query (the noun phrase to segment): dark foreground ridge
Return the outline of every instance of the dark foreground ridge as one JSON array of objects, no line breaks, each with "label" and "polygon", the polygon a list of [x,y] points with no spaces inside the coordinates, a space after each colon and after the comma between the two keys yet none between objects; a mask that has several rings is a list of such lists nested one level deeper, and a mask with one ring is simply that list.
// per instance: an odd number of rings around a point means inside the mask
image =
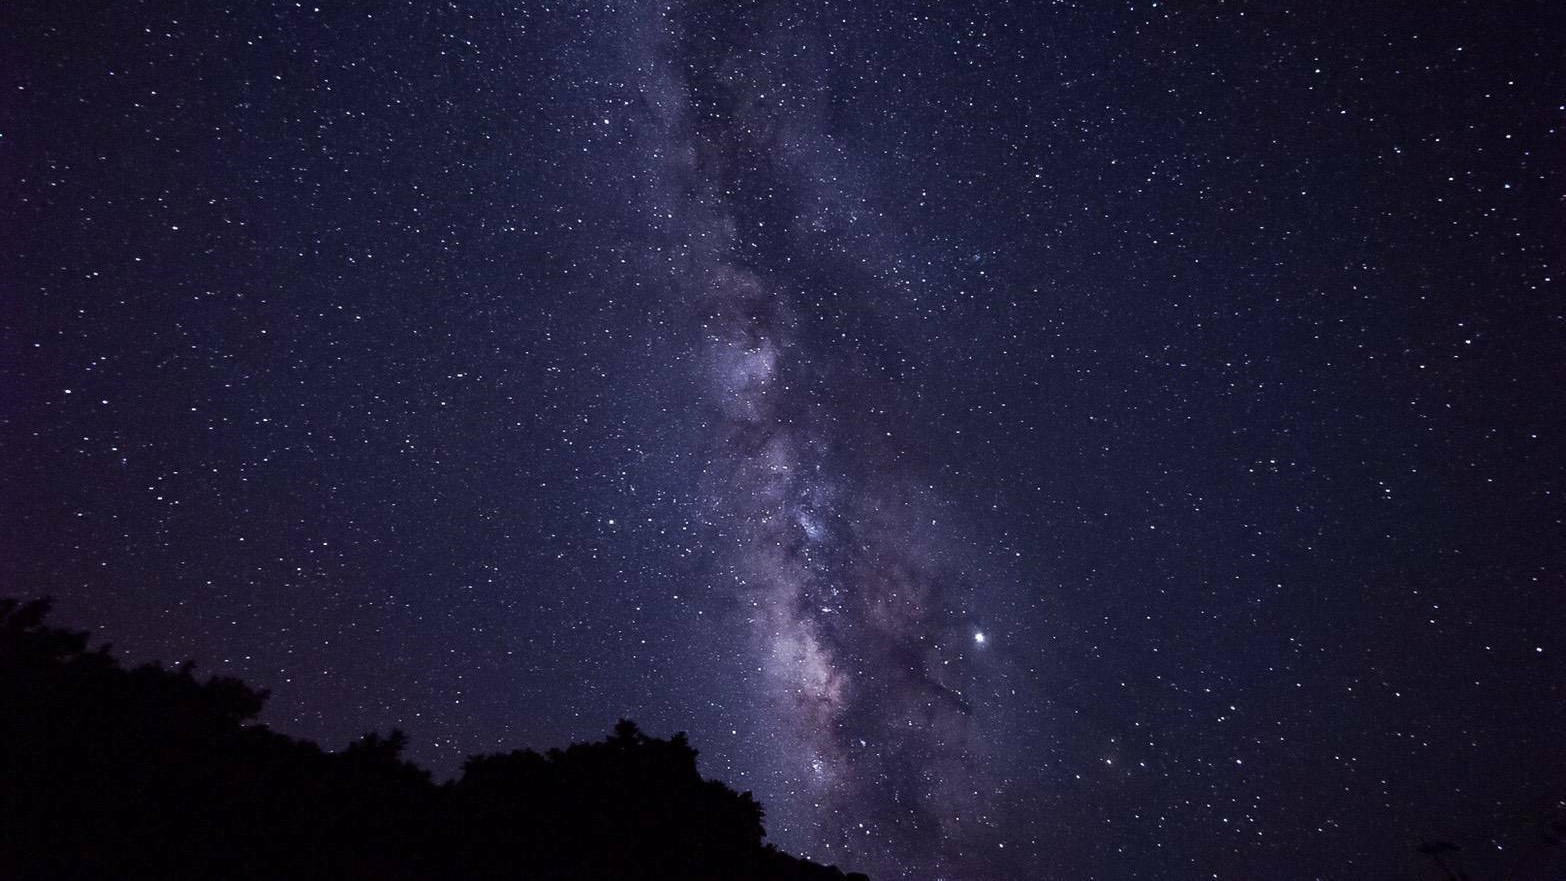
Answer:
[{"label": "dark foreground ridge", "polygon": [[254,723],[267,695],[231,678],[196,679],[189,663],[174,671],[151,665],[126,670],[103,648],[87,651],[88,634],[44,626],[49,603],[0,600],[0,877],[24,879],[608,879],[757,879],[761,881],[867,881],[864,876],[799,860],[763,843],[762,807],[749,795],[700,778],[686,737],[650,738],[624,720],[607,740],[544,753],[521,751],[470,758],[458,779],[437,786],[427,772],[400,758],[405,736],[370,734],[337,754]]}]

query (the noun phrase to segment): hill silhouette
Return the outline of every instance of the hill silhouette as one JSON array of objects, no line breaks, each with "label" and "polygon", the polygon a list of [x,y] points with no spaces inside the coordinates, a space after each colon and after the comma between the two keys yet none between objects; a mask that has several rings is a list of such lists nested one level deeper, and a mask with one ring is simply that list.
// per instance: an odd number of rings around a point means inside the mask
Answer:
[{"label": "hill silhouette", "polygon": [[763,808],[749,795],[701,778],[687,738],[653,739],[623,720],[606,740],[540,753],[528,750],[469,758],[458,778],[442,785],[401,757],[405,736],[371,734],[335,753],[254,723],[268,695],[229,677],[195,678],[193,666],[124,668],[105,647],[88,650],[88,633],[48,627],[48,601],[0,600],[0,877],[23,879],[495,879],[756,879],[760,881],[869,881],[863,876],[793,858],[764,843]]}]

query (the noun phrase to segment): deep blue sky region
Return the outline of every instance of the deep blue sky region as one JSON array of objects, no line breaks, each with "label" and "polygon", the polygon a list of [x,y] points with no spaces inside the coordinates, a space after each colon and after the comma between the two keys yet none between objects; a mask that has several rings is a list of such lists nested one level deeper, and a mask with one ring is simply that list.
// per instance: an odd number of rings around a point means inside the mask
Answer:
[{"label": "deep blue sky region", "polygon": [[1532,871],[1538,824],[1566,807],[1566,532],[1563,528],[1566,14],[1554,3],[759,2],[19,3],[0,10],[0,593],[57,597],[56,622],[94,630],[132,662],[187,659],[273,690],[265,722],[336,748],[369,729],[406,729],[411,759],[448,776],[471,754],[600,738],[623,716],[655,734],[689,731],[705,774],[757,795],[780,847],[885,880],[1421,878],[1419,843],[1452,840],[1479,875]]}]

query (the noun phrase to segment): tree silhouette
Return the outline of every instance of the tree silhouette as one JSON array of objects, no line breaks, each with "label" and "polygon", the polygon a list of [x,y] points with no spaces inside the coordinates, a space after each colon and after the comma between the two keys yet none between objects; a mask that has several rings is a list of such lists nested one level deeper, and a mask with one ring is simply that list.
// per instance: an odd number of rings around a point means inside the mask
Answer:
[{"label": "tree silhouette", "polygon": [[627,719],[605,740],[546,752],[521,751],[470,758],[457,780],[440,785],[401,756],[408,739],[401,731],[367,735],[335,754],[254,723],[268,695],[229,677],[196,678],[193,666],[123,668],[104,647],[89,651],[87,634],[44,626],[49,602],[0,600],[0,877],[23,879],[490,879],[756,879],[760,881],[845,881],[866,878],[790,857],[763,843],[762,808],[751,795],[699,777],[695,751],[682,733],[666,740],[647,736]]},{"label": "tree silhouette", "polygon": [[[1500,881],[1526,881],[1530,879],[1557,878],[1562,877],[1559,864],[1563,844],[1566,840],[1566,819],[1557,816],[1545,820],[1535,833],[1520,842],[1520,846],[1513,849],[1511,859],[1497,870]],[[1443,881],[1470,881],[1474,877],[1462,866],[1461,847],[1451,841],[1437,840],[1420,843],[1417,852],[1430,861]]]}]

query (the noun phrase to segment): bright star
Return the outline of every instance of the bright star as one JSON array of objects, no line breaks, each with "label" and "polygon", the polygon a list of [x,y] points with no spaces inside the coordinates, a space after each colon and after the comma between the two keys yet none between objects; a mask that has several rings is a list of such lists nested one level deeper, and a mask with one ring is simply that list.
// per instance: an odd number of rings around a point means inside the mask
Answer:
[{"label": "bright star", "polygon": [[976,632],[974,635],[974,642],[981,645],[986,642],[986,635],[982,632]]}]

